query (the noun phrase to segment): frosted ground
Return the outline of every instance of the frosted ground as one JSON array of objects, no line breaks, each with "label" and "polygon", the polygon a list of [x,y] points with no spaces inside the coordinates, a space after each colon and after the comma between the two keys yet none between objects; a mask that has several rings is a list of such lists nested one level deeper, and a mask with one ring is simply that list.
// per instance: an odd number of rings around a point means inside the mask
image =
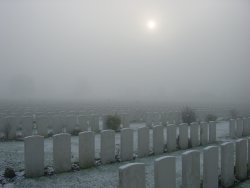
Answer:
[{"label": "frosted ground", "polygon": [[[145,163],[146,167],[146,183],[147,187],[154,187],[153,170],[153,163],[155,159],[161,156],[170,155],[177,157],[177,186],[180,187],[181,183],[181,154],[186,150],[182,150],[170,153],[165,153],[162,155],[152,156],[140,159],[136,159],[132,161],[128,162],[115,163],[111,164],[98,166],[88,169],[77,171],[59,174],[37,178],[29,179],[21,177],[13,184],[7,186],[10,187],[59,187],[63,188],[70,187],[82,187],[86,188],[99,187],[97,188],[106,187],[117,187],[118,183],[118,168],[122,165],[132,162],[140,162]],[[11,142],[6,142],[0,143],[0,170],[2,175],[4,167],[8,165],[12,167],[17,171],[24,169],[24,146],[23,142],[9,141]],[[218,122],[217,125],[217,145],[224,141],[229,140],[228,135],[229,133],[228,122]],[[46,138],[45,141],[45,166],[53,166],[52,153],[52,138]],[[78,136],[71,136],[72,163],[78,161]],[[97,134],[95,139],[96,145],[96,157],[99,158],[100,146],[100,136],[101,135]],[[250,183],[246,181],[243,183],[236,186],[237,187],[250,187]],[[136,129],[141,126],[144,126],[144,124],[131,124],[131,128]],[[118,148],[120,140],[120,134],[116,134],[116,144]],[[135,150],[137,149],[136,138],[137,140],[136,130],[134,136]],[[151,139],[150,144],[152,149],[152,130],[149,138]],[[202,150],[205,147],[198,147],[194,149]],[[201,173],[202,171],[202,154],[201,156]]]}]

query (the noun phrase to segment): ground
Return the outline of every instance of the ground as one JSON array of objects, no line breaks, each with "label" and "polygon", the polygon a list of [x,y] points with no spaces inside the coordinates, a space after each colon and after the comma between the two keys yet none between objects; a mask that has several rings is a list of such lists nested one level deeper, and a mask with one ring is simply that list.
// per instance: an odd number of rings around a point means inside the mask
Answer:
[{"label": "ground", "polygon": [[[88,169],[72,172],[59,174],[50,176],[46,176],[38,178],[29,179],[22,176],[22,172],[20,172],[20,176],[17,179],[14,184],[10,184],[3,187],[30,187],[28,188],[36,187],[36,188],[40,187],[44,188],[45,187],[51,188],[52,187],[62,187],[60,188],[77,187],[92,188],[94,187],[99,188],[103,187],[108,188],[117,187],[118,183],[118,168],[123,165],[132,162],[140,162],[145,163],[146,167],[146,184],[148,188],[153,187],[154,183],[153,172],[153,163],[156,158],[167,155],[172,155],[177,157],[177,187],[180,187],[181,183],[181,154],[186,150],[181,150],[171,153],[164,153],[163,155],[151,156],[145,158],[139,159],[138,158],[132,161],[119,163],[119,162],[111,164],[98,166]],[[1,175],[6,165],[7,166],[11,166],[17,171],[24,169],[24,146],[23,142],[9,141],[11,142],[6,142],[0,143],[0,165]],[[218,142],[215,144],[219,144],[224,141],[229,140],[228,135],[229,134],[228,127],[228,122],[221,122],[217,124],[217,138]],[[45,141],[45,166],[53,166],[52,153],[52,139],[48,137]],[[72,162],[78,161],[78,137],[73,135],[71,140],[72,146]],[[96,157],[99,158],[100,146],[100,135],[96,135]],[[243,183],[236,186],[237,187],[250,187],[250,182],[247,181]],[[118,132],[116,135],[116,143],[118,149],[120,136]],[[130,126],[136,129],[141,126],[145,126],[142,124],[133,124]],[[205,147],[197,147],[196,150],[201,150]],[[201,173],[202,171],[202,154],[201,156]],[[152,131],[151,133],[151,149],[152,147]],[[134,137],[135,141],[137,136],[135,131]],[[135,144],[134,148],[137,149],[137,144]]]}]

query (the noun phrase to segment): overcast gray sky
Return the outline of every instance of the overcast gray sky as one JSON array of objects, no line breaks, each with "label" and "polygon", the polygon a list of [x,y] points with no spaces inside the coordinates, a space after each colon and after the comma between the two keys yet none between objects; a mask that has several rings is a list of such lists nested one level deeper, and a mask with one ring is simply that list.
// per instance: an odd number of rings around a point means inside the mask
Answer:
[{"label": "overcast gray sky", "polygon": [[[118,100],[165,101],[245,101],[250,100],[250,0],[162,0],[150,1],[128,0],[124,1],[110,0],[19,0],[0,0],[0,99],[23,99],[69,99],[96,100],[114,99]],[[154,29],[147,28],[148,20],[153,20],[155,25]]]}]

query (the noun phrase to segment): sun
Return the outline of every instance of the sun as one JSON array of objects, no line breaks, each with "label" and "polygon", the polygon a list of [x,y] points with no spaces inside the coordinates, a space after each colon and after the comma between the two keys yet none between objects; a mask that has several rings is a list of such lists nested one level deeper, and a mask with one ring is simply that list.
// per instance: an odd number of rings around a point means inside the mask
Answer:
[{"label": "sun", "polygon": [[155,29],[157,25],[155,21],[153,20],[148,20],[146,25],[148,29],[153,30]]}]

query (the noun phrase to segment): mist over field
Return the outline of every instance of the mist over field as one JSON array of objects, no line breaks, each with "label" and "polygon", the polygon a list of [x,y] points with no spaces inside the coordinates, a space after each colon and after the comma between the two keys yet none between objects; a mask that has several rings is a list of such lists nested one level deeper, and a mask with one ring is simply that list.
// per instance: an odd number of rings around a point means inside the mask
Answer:
[{"label": "mist over field", "polygon": [[[250,99],[249,75],[250,65],[250,2],[246,0],[212,0],[200,1],[196,0],[186,1],[162,1],[117,1],[113,0],[101,1],[81,1],[75,0],[71,1],[45,0],[41,1],[27,0],[0,0],[0,100],[58,100],[107,101],[174,102],[249,103]],[[149,19],[154,19],[157,25],[156,30],[150,31],[145,25]]]}]

